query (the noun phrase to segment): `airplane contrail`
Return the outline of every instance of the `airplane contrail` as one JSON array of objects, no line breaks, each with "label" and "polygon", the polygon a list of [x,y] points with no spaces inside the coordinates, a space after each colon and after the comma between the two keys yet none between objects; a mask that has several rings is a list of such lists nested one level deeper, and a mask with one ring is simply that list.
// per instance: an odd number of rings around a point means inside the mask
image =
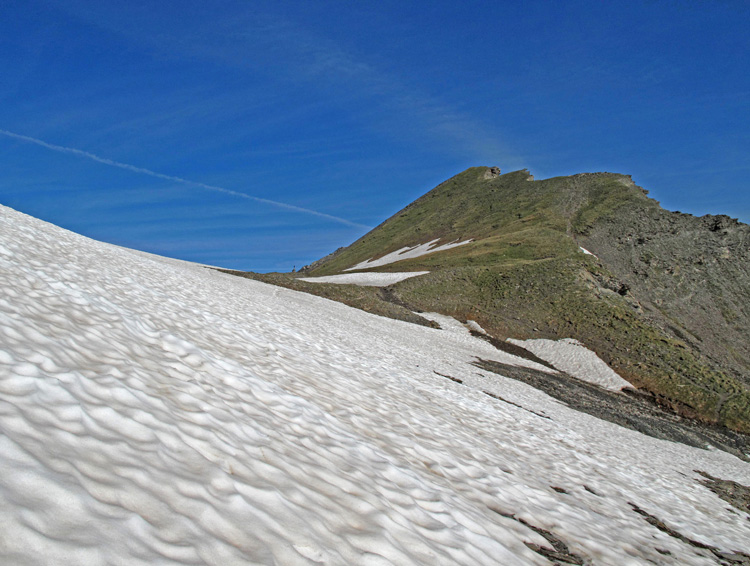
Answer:
[{"label": "airplane contrail", "polygon": [[8,137],[38,145],[57,152],[71,154],[86,158],[103,164],[165,180],[181,183],[219,192],[292,211],[313,215],[353,227],[368,229],[372,227],[350,221],[346,219],[314,210],[277,201],[254,196],[217,186],[189,180],[176,176],[168,175],[140,167],[102,157],[89,152],[74,148],[53,144],[43,140],[1,129],[0,134]]}]

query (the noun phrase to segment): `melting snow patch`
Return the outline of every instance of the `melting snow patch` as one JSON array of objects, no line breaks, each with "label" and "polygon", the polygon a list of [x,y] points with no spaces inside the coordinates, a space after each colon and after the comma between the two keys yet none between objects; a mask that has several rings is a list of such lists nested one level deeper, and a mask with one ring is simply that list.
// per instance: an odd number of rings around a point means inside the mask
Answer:
[{"label": "melting snow patch", "polygon": [[598,257],[594,254],[586,249],[580,246],[579,247],[580,251],[587,255],[590,255],[598,259]]},{"label": "melting snow patch", "polygon": [[439,324],[442,331],[443,330],[459,336],[466,337],[470,336],[468,329],[460,322],[451,316],[445,315],[439,313],[423,312],[418,314],[422,317]]},{"label": "melting snow patch", "polygon": [[522,347],[561,370],[577,378],[600,386],[607,389],[617,391],[632,384],[622,378],[592,351],[586,348],[577,340],[570,338],[562,339],[557,341],[546,339],[538,339],[520,340],[509,338],[507,341]]},{"label": "melting snow patch", "polygon": [[410,259],[436,252],[443,251],[467,244],[473,241],[472,239],[461,242],[455,242],[433,247],[440,239],[436,239],[429,242],[412,247],[405,247],[390,253],[376,260],[367,260],[343,271],[349,271],[372,268],[389,264],[406,259]]},{"label": "melting snow patch", "polygon": [[299,278],[300,280],[315,283],[351,284],[382,287],[394,284],[400,281],[413,277],[430,273],[427,271],[419,271],[417,272],[379,273],[364,273],[344,274],[327,276]]},{"label": "melting snow patch", "polygon": [[472,320],[467,320],[466,325],[471,330],[473,330],[480,333],[481,334],[486,335],[487,333],[476,321]]}]

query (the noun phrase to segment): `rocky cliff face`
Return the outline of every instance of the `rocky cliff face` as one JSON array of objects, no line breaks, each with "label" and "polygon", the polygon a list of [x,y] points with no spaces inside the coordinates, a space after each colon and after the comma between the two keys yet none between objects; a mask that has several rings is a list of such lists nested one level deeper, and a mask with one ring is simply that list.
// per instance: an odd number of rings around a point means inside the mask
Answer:
[{"label": "rocky cliff face", "polygon": [[750,385],[750,244],[750,227],[726,216],[705,216],[700,218],[651,206],[623,208],[595,223],[580,240],[587,249],[591,250],[643,308],[645,318],[705,356],[716,366]]}]

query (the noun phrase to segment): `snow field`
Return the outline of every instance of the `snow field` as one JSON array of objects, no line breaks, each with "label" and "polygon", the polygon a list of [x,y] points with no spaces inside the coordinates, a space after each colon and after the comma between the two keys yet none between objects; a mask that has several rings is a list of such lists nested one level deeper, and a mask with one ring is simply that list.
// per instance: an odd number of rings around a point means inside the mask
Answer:
[{"label": "snow field", "polygon": [[[506,514],[513,514],[558,536],[576,553],[597,564],[716,564],[711,557],[655,529],[629,508],[631,501],[686,535],[721,548],[748,551],[750,522],[696,481],[695,468],[748,485],[750,466],[723,452],[708,452],[647,437],[574,411],[526,385],[478,370],[469,363],[479,357],[511,364],[531,365],[461,331],[431,329],[370,315],[327,300],[198,267],[150,258],[86,239],[5,208],[0,210],[0,564],[281,564],[285,565],[550,564],[523,543],[550,545],[539,535]],[[487,390],[518,406],[484,395]],[[461,385],[435,373],[462,379]]]},{"label": "snow field", "polygon": [[550,363],[559,369],[579,379],[590,382],[610,390],[617,391],[627,387],[631,387],[631,384],[621,377],[592,351],[587,349],[575,339],[569,338],[559,340],[539,339],[518,340],[510,338],[507,341],[524,348],[528,350],[538,357]]},{"label": "snow field", "polygon": [[311,277],[299,278],[299,280],[316,283],[355,284],[365,286],[373,286],[382,287],[390,285],[409,278],[430,273],[427,271],[420,271],[418,272],[380,273],[367,272],[369,273],[361,273],[343,274],[328,276]]}]

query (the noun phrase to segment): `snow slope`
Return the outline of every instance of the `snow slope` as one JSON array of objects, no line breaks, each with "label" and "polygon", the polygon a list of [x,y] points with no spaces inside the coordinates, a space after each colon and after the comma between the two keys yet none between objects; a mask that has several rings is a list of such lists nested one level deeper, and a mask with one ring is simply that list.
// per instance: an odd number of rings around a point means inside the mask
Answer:
[{"label": "snow slope", "polygon": [[633,386],[613,370],[592,351],[587,349],[579,342],[571,337],[559,340],[541,339],[534,339],[520,340],[509,338],[508,342],[518,345],[528,350],[540,358],[550,363],[557,368],[579,379],[593,383],[607,389],[615,391]]},{"label": "snow slope", "polygon": [[695,469],[749,485],[750,466],[732,456],[653,439],[576,412],[523,384],[481,371],[469,364],[476,356],[514,364],[532,364],[495,350],[483,340],[378,317],[329,301],[195,266],[152,258],[81,237],[0,206],[0,563],[11,565],[197,564],[358,565],[549,565],[549,561],[527,545],[551,546],[533,527],[548,530],[591,565],[716,565],[715,555],[659,531],[631,509],[631,502],[686,536],[727,551],[749,551],[750,521],[703,486]]},{"label": "snow slope", "polygon": [[382,287],[390,285],[409,278],[430,273],[427,271],[419,271],[417,272],[377,273],[376,272],[344,274],[325,276],[300,278],[300,280],[309,282],[341,284],[355,284],[365,286],[375,286]]}]

